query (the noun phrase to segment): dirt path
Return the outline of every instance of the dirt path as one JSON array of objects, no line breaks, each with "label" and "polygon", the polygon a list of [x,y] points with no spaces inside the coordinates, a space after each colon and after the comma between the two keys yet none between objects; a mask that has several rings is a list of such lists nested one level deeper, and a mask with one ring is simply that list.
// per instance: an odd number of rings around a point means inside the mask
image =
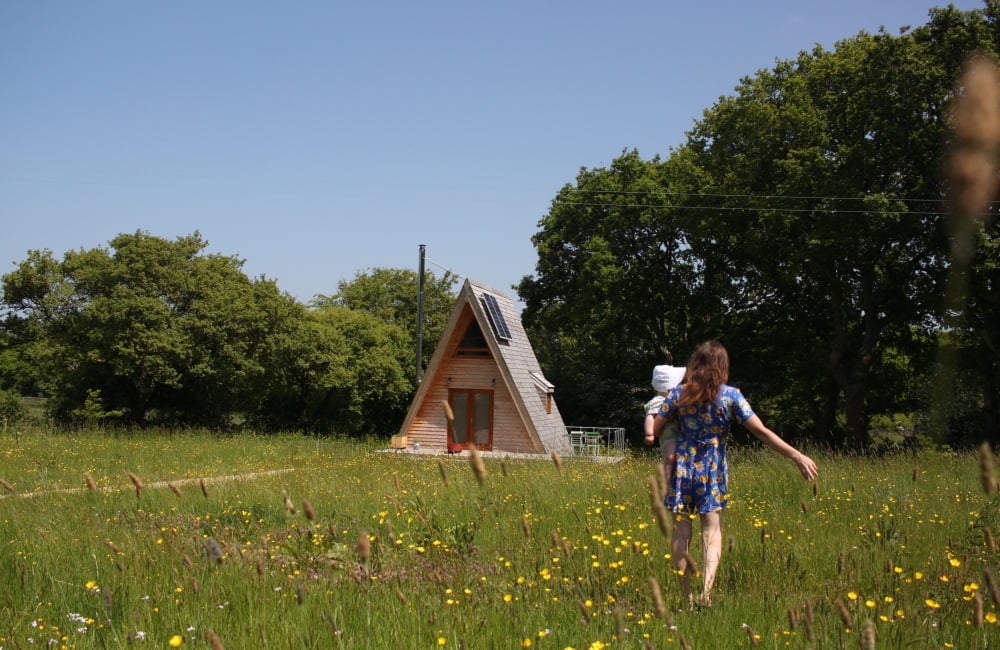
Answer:
[{"label": "dirt path", "polygon": [[[266,471],[201,478],[189,478],[170,481],[158,481],[147,484],[142,483],[142,489],[161,489],[168,488],[172,485],[178,488],[182,486],[195,484],[200,486],[202,482],[206,485],[242,480],[248,480],[260,477],[277,475],[294,472],[295,468],[286,468]],[[103,487],[91,489],[86,487],[78,488],[65,488],[22,493],[15,491],[11,491],[5,481],[3,487],[8,490],[8,494],[0,494],[0,500],[7,498],[32,498],[52,494],[67,494],[82,493],[90,491],[103,493],[128,491],[134,489],[134,485],[117,487]]]}]

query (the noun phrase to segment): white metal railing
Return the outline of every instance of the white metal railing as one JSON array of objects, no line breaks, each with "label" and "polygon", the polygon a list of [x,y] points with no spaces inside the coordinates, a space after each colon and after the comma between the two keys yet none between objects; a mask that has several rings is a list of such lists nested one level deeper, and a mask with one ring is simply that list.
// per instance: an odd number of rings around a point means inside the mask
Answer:
[{"label": "white metal railing", "polygon": [[625,455],[625,428],[613,427],[567,426],[567,433],[574,455],[595,456],[604,454],[613,455]]}]

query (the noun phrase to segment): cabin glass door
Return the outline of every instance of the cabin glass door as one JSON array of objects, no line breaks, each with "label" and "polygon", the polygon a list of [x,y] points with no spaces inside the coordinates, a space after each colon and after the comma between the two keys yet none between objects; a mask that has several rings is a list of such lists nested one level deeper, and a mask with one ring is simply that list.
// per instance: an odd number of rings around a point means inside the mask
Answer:
[{"label": "cabin glass door", "polygon": [[481,450],[492,450],[493,390],[476,390],[454,389],[449,391],[449,402],[454,415],[454,420],[448,424],[448,442],[450,447],[457,446],[466,450],[471,440]]}]

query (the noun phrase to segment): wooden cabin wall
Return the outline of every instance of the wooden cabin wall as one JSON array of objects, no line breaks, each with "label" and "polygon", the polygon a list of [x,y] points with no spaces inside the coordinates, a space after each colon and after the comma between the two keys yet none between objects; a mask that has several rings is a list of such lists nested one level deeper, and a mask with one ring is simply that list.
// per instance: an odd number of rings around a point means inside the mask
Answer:
[{"label": "wooden cabin wall", "polygon": [[[432,382],[407,433],[407,444],[412,447],[417,441],[425,448],[445,448],[447,440],[447,423],[441,402],[447,401],[449,388],[448,379],[451,378],[450,388],[494,390],[493,437],[493,450],[515,452],[541,452],[540,447],[533,442],[516,408],[513,396],[508,390],[496,360],[491,357],[459,357],[455,355],[459,341],[453,340],[449,344],[432,377],[424,377]],[[456,331],[464,332],[464,327],[458,327]]]}]

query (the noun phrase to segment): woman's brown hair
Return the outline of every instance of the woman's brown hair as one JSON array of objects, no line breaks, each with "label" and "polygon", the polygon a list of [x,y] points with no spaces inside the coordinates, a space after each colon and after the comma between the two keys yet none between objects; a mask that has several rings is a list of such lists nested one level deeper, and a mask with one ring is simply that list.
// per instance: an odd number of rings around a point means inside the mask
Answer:
[{"label": "woman's brown hair", "polygon": [[678,403],[682,407],[692,406],[700,403],[713,401],[719,393],[722,385],[728,381],[729,367],[729,358],[726,349],[716,341],[707,341],[699,346],[691,356],[688,362],[685,381]]}]

